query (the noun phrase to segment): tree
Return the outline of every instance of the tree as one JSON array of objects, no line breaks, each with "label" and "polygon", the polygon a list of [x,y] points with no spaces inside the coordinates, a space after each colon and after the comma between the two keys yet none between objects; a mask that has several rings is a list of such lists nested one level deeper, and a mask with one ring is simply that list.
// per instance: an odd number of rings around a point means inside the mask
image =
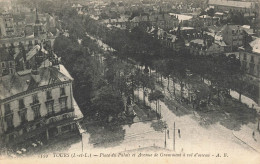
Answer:
[{"label": "tree", "polygon": [[99,90],[97,94],[92,100],[93,108],[97,113],[99,116],[100,120],[104,120],[108,123],[109,119],[110,116],[116,119],[118,115],[119,114],[124,111],[124,104],[122,98],[118,92],[117,92],[110,87],[108,86],[104,86]]},{"label": "tree", "polygon": [[176,69],[175,76],[177,80],[179,83],[181,91],[180,90],[181,94],[181,98],[183,98],[183,94],[184,86],[186,75],[186,68],[183,61],[183,63],[180,61],[178,61],[174,64],[176,65]]},{"label": "tree", "polygon": [[162,92],[158,90],[154,90],[156,91],[150,93],[148,99],[150,101],[155,101],[156,103],[156,112],[158,115],[158,111],[160,106],[159,104],[161,99],[162,101],[164,98],[164,96]]},{"label": "tree", "polygon": [[138,76],[140,83],[143,89],[143,104],[145,107],[145,98],[147,94],[147,90],[148,88],[152,88],[154,84],[152,80],[153,79],[150,79],[148,74],[143,73],[139,76]]},{"label": "tree", "polygon": [[212,18],[214,16],[215,12],[214,8],[211,8],[207,10],[207,15],[211,16]]},{"label": "tree", "polygon": [[239,94],[239,100],[241,103],[241,95],[247,90],[247,86],[248,84],[247,79],[245,75],[246,73],[246,69],[243,67],[240,68],[238,73],[233,75],[232,78],[233,83],[232,87],[233,85],[232,89],[237,90],[237,91]]}]

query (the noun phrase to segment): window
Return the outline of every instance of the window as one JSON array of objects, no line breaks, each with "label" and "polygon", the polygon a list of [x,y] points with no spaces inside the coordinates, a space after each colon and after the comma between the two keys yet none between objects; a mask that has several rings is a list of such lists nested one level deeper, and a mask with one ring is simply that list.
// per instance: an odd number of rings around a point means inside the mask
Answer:
[{"label": "window", "polygon": [[54,123],[55,122],[55,118],[51,118],[50,120],[49,118],[49,123]]},{"label": "window", "polygon": [[260,76],[260,65],[257,65],[257,74],[259,78]]},{"label": "window", "polygon": [[52,99],[52,95],[51,90],[50,90],[46,92],[46,98],[47,100]]},{"label": "window", "polygon": [[71,117],[67,114],[66,114],[62,116],[64,120],[65,119],[69,118]]},{"label": "window", "polygon": [[248,55],[244,54],[244,60],[247,60],[247,56]]},{"label": "window", "polygon": [[19,101],[19,109],[21,109],[25,108],[24,101],[25,100],[21,99]]},{"label": "window", "polygon": [[255,75],[254,74],[255,65],[252,63],[250,63],[249,68],[249,72],[251,75]]},{"label": "window", "polygon": [[49,115],[54,113],[53,101],[48,101],[47,103],[46,101],[47,114]]},{"label": "window", "polygon": [[37,119],[41,117],[40,112],[40,104],[32,106],[32,109],[34,113],[34,119]]},{"label": "window", "polygon": [[5,114],[6,115],[11,113],[10,104],[4,104]]},{"label": "window", "polygon": [[63,97],[65,98],[60,98],[59,100],[61,111],[63,111],[67,109],[67,97]]},{"label": "window", "polygon": [[13,69],[8,69],[10,70],[10,74],[13,74]]},{"label": "window", "polygon": [[9,63],[10,68],[11,67],[13,67],[13,62],[11,60]]},{"label": "window", "polygon": [[7,129],[9,129],[13,128],[13,114],[5,116],[5,120],[7,125]]},{"label": "window", "polygon": [[19,112],[21,123],[22,124],[26,122],[27,122],[27,110],[21,110],[23,111],[19,111]]},{"label": "window", "polygon": [[255,57],[251,56],[251,62],[254,63],[254,58]]},{"label": "window", "polygon": [[39,103],[38,96],[36,93],[34,96],[33,94],[32,100],[33,100],[32,104],[38,104]]},{"label": "window", "polygon": [[5,63],[3,62],[1,64],[3,69],[4,67],[5,69]]},{"label": "window", "polygon": [[60,96],[66,95],[65,94],[65,88],[63,87],[64,88],[60,88]]},{"label": "window", "polygon": [[71,125],[66,125],[62,127],[61,128],[62,133],[63,132],[70,131],[71,129]]}]

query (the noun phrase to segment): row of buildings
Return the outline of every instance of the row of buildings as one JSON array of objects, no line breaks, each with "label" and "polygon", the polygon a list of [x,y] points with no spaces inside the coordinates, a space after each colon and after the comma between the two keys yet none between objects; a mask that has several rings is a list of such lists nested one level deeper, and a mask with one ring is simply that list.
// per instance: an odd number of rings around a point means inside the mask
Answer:
[{"label": "row of buildings", "polygon": [[[246,70],[249,76],[260,82],[260,74],[259,33],[259,24],[260,20],[259,13],[259,2],[255,1],[238,1],[216,0],[207,0],[205,6],[201,6],[201,9],[206,11],[210,9],[214,12],[211,15],[207,14],[200,14],[194,11],[186,14],[172,13],[176,7],[181,11],[185,8],[185,4],[177,5],[173,5],[173,8],[165,11],[154,12],[153,4],[138,5],[142,8],[151,7],[147,15],[142,9],[141,14],[123,15],[124,19],[122,19],[122,13],[120,18],[111,18],[107,20],[100,20],[106,24],[117,28],[128,29],[132,29],[136,27],[141,27],[151,34],[158,38],[164,46],[176,50],[182,46],[179,45],[185,45],[187,50],[189,50],[191,54],[198,55],[214,55],[225,54],[227,55],[234,54],[241,62],[242,67]],[[228,24],[227,22],[231,20],[236,13],[238,13],[250,24]],[[257,102],[260,103],[260,96],[258,96]]]},{"label": "row of buildings", "polygon": [[[177,49],[181,37],[183,38],[187,49],[193,54],[198,55],[203,55],[234,54],[243,62],[245,62],[241,56],[241,54],[248,54],[245,56],[252,56],[246,58],[247,64],[242,64],[247,66],[248,75],[249,74],[255,77],[259,77],[258,51],[256,47],[259,33],[259,25],[255,25],[260,22],[259,11],[259,2],[255,1],[241,1],[219,0],[206,0],[203,6],[195,6],[199,4],[188,5],[184,3],[172,3],[168,1],[147,1],[132,3],[130,7],[128,3],[108,3],[102,2],[98,3],[84,4],[90,9],[95,9],[101,12],[97,13],[88,11],[88,14],[99,16],[104,11],[115,9],[123,9],[127,6],[132,9],[130,13],[118,12],[118,10],[112,10],[121,15],[117,18],[102,19],[101,22],[107,24],[108,27],[113,26],[117,28],[128,29],[132,29],[136,27],[142,27],[149,33],[153,33],[167,48]],[[251,22],[251,25],[247,25],[229,24],[225,23],[232,17],[232,12],[238,12]],[[199,7],[200,11],[212,9],[214,13],[202,15],[196,10],[192,10],[184,14],[180,14],[176,9],[182,12],[196,7]],[[165,6],[172,6],[166,10]],[[155,6],[158,2],[160,5]],[[251,64],[253,60],[255,64]]]},{"label": "row of buildings", "polygon": [[[0,55],[1,71],[3,72],[0,77],[0,140],[1,144],[9,148],[13,146],[18,147],[19,144],[23,143],[23,147],[28,142],[39,140],[43,142],[58,135],[71,131],[77,130],[77,121],[81,119],[83,116],[73,96],[73,92],[72,87],[73,79],[64,66],[58,62],[60,61],[55,54],[48,55],[51,52],[47,52],[40,49],[36,51],[33,51],[40,46],[36,46],[33,50],[29,51],[26,55],[26,60],[30,66],[26,67],[24,61],[17,61],[3,48],[0,49]],[[16,62],[21,62],[20,64],[24,65],[23,69],[20,70],[15,67],[19,64]]]},{"label": "row of buildings", "polygon": [[58,26],[57,21],[57,17],[49,14],[41,14],[37,12],[37,9],[29,9],[25,10],[25,9],[21,11],[19,9],[19,12],[15,10],[15,11],[10,10],[1,12],[0,15],[0,37],[3,38],[24,37],[30,36],[33,35],[34,29],[34,27],[36,20],[39,20],[38,24],[41,24],[42,30],[47,32],[56,33],[56,29]]},{"label": "row of buildings", "polygon": [[25,36],[19,37],[11,35],[0,40],[0,142],[1,148],[9,148],[15,150],[22,147],[24,148],[36,141],[46,142],[50,139],[68,132],[74,131],[74,133],[78,133],[79,124],[78,123],[83,117],[79,107],[73,96],[73,79],[67,70],[61,63],[59,58],[52,52],[52,45],[56,35],[49,35],[49,32],[45,30],[38,14],[37,10],[34,10],[35,20],[33,24],[33,31],[31,36]]}]

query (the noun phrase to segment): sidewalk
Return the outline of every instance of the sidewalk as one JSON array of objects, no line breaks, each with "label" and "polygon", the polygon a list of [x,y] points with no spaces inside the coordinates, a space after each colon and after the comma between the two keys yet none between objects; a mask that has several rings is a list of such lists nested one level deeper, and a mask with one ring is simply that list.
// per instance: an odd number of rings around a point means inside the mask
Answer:
[{"label": "sidewalk", "polygon": [[[245,126],[243,126],[240,131],[233,131],[233,135],[239,140],[256,151],[256,152],[260,153],[260,132],[256,129],[254,130]],[[254,138],[253,135],[253,130],[254,132]]]}]

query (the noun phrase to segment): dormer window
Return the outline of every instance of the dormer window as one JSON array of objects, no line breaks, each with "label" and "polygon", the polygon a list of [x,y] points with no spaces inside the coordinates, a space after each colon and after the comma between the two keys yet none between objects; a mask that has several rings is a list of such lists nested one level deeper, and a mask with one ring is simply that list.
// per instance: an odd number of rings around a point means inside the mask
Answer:
[{"label": "dormer window", "polygon": [[255,57],[251,56],[251,62],[254,63],[254,58]]},{"label": "dormer window", "polygon": [[10,68],[11,67],[13,67],[13,62],[11,60],[9,63]]},{"label": "dormer window", "polygon": [[46,98],[47,100],[52,99],[52,95],[51,90],[50,90],[46,92]]},{"label": "dormer window", "polygon": [[32,104],[38,104],[39,103],[38,96],[36,93],[34,96],[33,94],[32,100],[33,100]]},{"label": "dormer window", "polygon": [[8,69],[10,70],[10,74],[13,74],[14,73],[13,69]]},{"label": "dormer window", "polygon": [[21,109],[25,108],[24,100],[22,99],[20,99],[19,102],[19,109]]},{"label": "dormer window", "polygon": [[244,54],[244,60],[247,60],[247,56],[248,55]]},{"label": "dormer window", "polygon": [[64,96],[65,94],[65,88],[63,87],[61,88],[60,89],[60,96]]},{"label": "dormer window", "polygon": [[10,104],[8,103],[9,104],[4,104],[5,115],[10,114],[11,113]]}]

